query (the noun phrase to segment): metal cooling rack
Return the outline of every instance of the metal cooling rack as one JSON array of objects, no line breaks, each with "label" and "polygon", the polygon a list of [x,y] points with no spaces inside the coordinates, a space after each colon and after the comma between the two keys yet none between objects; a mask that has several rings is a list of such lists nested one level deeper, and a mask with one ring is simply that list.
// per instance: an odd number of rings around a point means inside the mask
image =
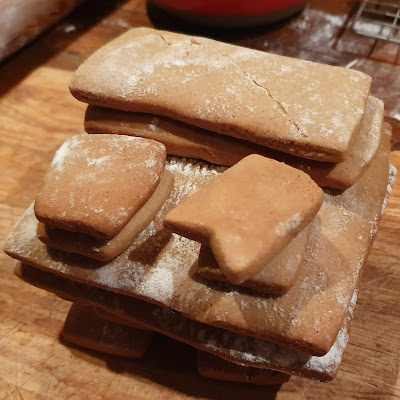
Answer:
[{"label": "metal cooling rack", "polygon": [[364,0],[357,13],[351,25],[354,31],[359,34],[377,39],[384,40],[400,44],[400,1],[395,2],[391,2],[375,0]]}]

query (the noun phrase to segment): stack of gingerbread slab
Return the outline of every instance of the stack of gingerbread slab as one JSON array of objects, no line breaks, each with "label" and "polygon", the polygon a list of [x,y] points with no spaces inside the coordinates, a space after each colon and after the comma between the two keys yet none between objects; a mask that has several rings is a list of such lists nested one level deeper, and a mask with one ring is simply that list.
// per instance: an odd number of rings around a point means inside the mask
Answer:
[{"label": "stack of gingerbread slab", "polygon": [[[137,29],[129,32],[99,50],[78,69],[71,84],[71,91],[77,98],[90,103],[86,117],[86,129],[92,133],[114,133],[109,137],[141,136],[150,142],[164,143],[169,154],[203,159],[214,163],[172,156],[156,174],[158,183],[167,172],[174,177],[174,185],[168,197],[151,221],[132,237],[132,241],[121,254],[105,262],[56,244],[55,229],[68,230],[65,224],[57,227],[50,223],[45,235],[37,219],[44,219],[30,207],[10,235],[5,252],[24,263],[15,270],[18,276],[30,283],[54,292],[63,297],[101,310],[124,325],[159,332],[226,360],[243,366],[329,380],[335,376],[345,346],[360,273],[372,243],[389,189],[389,163],[390,129],[382,126],[383,104],[369,95],[370,78],[358,72],[270,55],[204,39],[145,29]],[[270,158],[286,162],[303,179],[306,171],[320,186],[325,186],[322,203],[299,225],[297,219],[279,221],[285,240],[248,275],[230,274],[228,267],[240,258],[231,245],[233,257],[225,266],[216,247],[188,228],[182,230],[171,215],[196,195],[207,199],[207,190],[248,160],[254,152],[275,166],[266,174],[275,179],[282,167]],[[199,366],[201,373],[234,379],[231,367],[208,360]],[[107,150],[84,162],[106,179]],[[222,219],[222,239],[227,239],[232,232]],[[261,182],[254,171],[248,175],[248,182]],[[153,157],[142,163],[144,169],[155,166]],[[253,372],[243,371],[237,373],[247,382]],[[67,242],[76,240],[77,229],[70,231]],[[254,224],[241,223],[250,233]],[[280,183],[271,179],[272,188],[280,188]],[[66,210],[58,210],[52,219],[56,219]],[[282,195],[277,194],[276,203],[282,203]],[[69,146],[69,158],[74,152],[74,146]],[[59,161],[53,162],[53,170],[59,168]],[[100,210],[102,205],[96,203],[92,210]],[[106,135],[80,135],[85,138]],[[66,154],[65,147],[56,158]],[[228,245],[236,239],[231,235]],[[298,193],[307,186],[301,184]]]},{"label": "stack of gingerbread slab", "polygon": [[149,139],[115,135],[78,135],[68,139],[57,152],[35,202],[35,214],[40,222],[37,233],[41,241],[53,248],[103,261],[111,260],[123,252],[131,242],[152,220],[169,196],[173,186],[173,176],[165,170],[166,154],[164,145]]},{"label": "stack of gingerbread slab", "polygon": [[344,189],[352,186],[370,162],[378,147],[383,111],[383,103],[369,95],[370,77],[357,71],[317,64],[268,54],[202,38],[196,38],[143,28],[128,32],[99,50],[77,70],[70,87],[74,96],[89,104],[84,126],[89,133],[115,133],[150,137],[165,144],[169,154],[203,159],[220,165],[232,165],[248,154],[257,153],[288,163],[307,172],[322,186]]}]

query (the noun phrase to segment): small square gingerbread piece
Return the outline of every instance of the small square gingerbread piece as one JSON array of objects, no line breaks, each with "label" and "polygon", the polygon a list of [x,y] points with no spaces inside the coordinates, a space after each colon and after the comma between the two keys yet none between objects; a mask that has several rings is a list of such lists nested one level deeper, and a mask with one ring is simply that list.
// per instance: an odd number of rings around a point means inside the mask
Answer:
[{"label": "small square gingerbread piece", "polygon": [[148,139],[118,135],[93,135],[81,134],[68,139],[56,153],[35,203],[35,213],[38,220],[49,226],[75,232],[83,233],[102,239],[113,238],[126,225],[151,196],[157,187],[164,170],[166,159],[166,147],[161,143]]},{"label": "small square gingerbread piece", "polygon": [[174,177],[169,171],[165,170],[160,182],[158,186],[150,198],[133,217],[117,235],[110,239],[99,239],[85,234],[49,227],[44,224],[39,222],[37,230],[37,237],[50,248],[58,249],[69,253],[78,254],[94,259],[104,261],[109,261],[122,253],[150,223],[167,200],[170,194],[174,184]]},{"label": "small square gingerbread piece", "polygon": [[229,281],[235,284],[239,284],[248,279],[259,271],[314,218],[322,203],[323,191],[308,175],[283,163],[254,154],[248,156],[226,171],[203,189],[185,200],[176,208],[167,214],[164,220],[165,227],[181,235],[210,247],[220,267]]},{"label": "small square gingerbread piece", "polygon": [[64,340],[77,345],[83,347],[105,353],[128,358],[141,358],[150,346],[153,336],[153,332],[131,327],[108,319],[96,312],[94,307],[74,302],[66,319],[61,335]]}]

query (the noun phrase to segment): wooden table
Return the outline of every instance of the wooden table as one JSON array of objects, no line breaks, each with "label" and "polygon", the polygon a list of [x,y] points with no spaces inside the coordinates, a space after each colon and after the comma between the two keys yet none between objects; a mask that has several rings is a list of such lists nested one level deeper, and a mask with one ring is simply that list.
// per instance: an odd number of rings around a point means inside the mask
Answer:
[{"label": "wooden table", "polygon": [[[133,26],[151,26],[144,0],[118,1],[92,0],[0,67],[0,170],[0,225],[2,242],[23,211],[33,199],[54,152],[63,140],[83,130],[83,115],[85,107],[70,96],[67,85],[71,73],[89,54],[114,37]],[[195,377],[188,384],[181,381],[177,372],[166,363],[164,375],[152,373],[137,362],[130,362],[66,346],[58,341],[58,336],[70,304],[20,281],[11,273],[15,262],[1,253],[0,258],[0,399],[146,399],[235,398],[237,386],[228,384],[220,392],[207,388],[207,382]],[[400,245],[400,189],[396,185],[363,274],[350,340],[337,378],[327,385],[294,377],[276,392],[248,389],[248,398],[307,399],[400,399]],[[386,116],[399,130],[400,116],[400,57],[398,47],[357,36],[347,28],[358,4],[350,0],[314,0],[304,13],[293,20],[269,30],[261,29],[231,33],[205,32],[247,46],[291,56],[344,66],[349,65],[373,75],[373,93],[385,100]],[[188,30],[188,26],[177,25],[156,10],[150,8],[151,19],[158,27]],[[400,168],[400,155],[393,143],[392,162]]]}]

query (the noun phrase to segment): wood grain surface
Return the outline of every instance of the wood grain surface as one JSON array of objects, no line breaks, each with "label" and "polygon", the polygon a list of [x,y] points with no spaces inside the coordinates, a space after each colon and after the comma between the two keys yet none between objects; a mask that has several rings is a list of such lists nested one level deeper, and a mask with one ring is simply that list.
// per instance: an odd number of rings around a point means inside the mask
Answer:
[{"label": "wood grain surface", "polygon": [[[44,291],[31,287],[13,276],[14,261],[0,253],[0,399],[190,399],[194,398],[221,399],[229,398],[326,399],[400,399],[400,393],[400,228],[400,185],[396,184],[363,274],[350,340],[337,378],[327,385],[295,377],[276,390],[262,390],[234,384],[211,385],[194,374],[192,356],[176,357],[184,351],[181,346],[162,340],[143,362],[124,360],[94,352],[87,352],[62,344],[57,338],[71,304]],[[0,67],[0,228],[2,245],[7,234],[37,193],[42,178],[54,152],[66,138],[82,131],[85,106],[73,99],[66,88],[72,72],[89,54],[109,40],[133,26],[151,26],[144,0],[120,1],[94,0],[88,2],[69,17]],[[373,94],[385,99],[388,118],[395,122],[400,106],[399,98],[400,84],[398,48],[355,36],[346,27],[357,6],[355,1],[322,1],[311,1],[307,11],[288,23],[277,26],[267,32],[262,30],[244,32],[242,36],[218,31],[218,36],[255,48],[344,66],[357,59],[354,67],[372,74],[374,78]],[[187,28],[176,23],[150,9],[150,15],[157,26]],[[400,169],[400,153],[393,144],[392,162]],[[154,369],[154,361],[167,346],[170,350],[161,363]]]}]

